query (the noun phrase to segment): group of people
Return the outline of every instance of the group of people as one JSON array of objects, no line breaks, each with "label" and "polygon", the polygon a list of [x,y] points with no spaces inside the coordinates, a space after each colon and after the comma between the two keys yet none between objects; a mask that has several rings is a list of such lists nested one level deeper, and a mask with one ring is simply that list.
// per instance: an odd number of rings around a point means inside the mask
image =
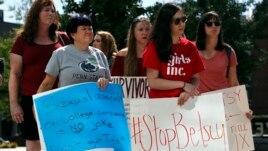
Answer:
[{"label": "group of people", "polygon": [[[231,48],[230,60],[230,64],[225,50],[227,45],[223,41],[222,34],[221,21],[217,13],[213,11],[205,13],[200,20],[195,44],[184,37],[184,30],[187,18],[181,7],[173,3],[166,3],[160,9],[153,25],[147,17],[142,16],[135,18],[130,26],[127,38],[127,47],[119,51],[117,49],[115,40],[111,33],[104,31],[99,31],[94,34],[91,20],[86,15],[76,14],[70,17],[66,28],[66,32],[57,31],[59,22],[56,13],[54,4],[52,0],[35,0],[32,5],[29,11],[23,29],[18,33],[10,54],[10,65],[11,67],[9,81],[10,108],[13,121],[20,124],[22,129],[23,135],[26,140],[26,151],[37,151],[41,150],[38,133],[37,126],[32,109],[33,104],[32,95],[55,88],[85,82],[96,82],[100,89],[104,89],[111,80],[111,76],[147,76],[150,89],[149,98],[178,97],[178,104],[182,105],[187,101],[189,97],[198,95],[201,93],[229,87],[238,85],[236,71],[237,61],[235,51]],[[19,100],[20,86],[22,89],[22,101]],[[249,119],[253,118],[251,113],[247,115]]]}]

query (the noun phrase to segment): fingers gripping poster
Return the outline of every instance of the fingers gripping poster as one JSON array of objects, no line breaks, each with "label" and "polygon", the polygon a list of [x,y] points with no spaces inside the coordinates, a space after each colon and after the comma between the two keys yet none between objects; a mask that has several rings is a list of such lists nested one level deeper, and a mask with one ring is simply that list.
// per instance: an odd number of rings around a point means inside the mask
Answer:
[{"label": "fingers gripping poster", "polygon": [[130,137],[124,108],[121,85],[115,84],[109,84],[104,91],[98,88],[96,83],[84,83],[61,88],[38,94],[33,96],[36,115],[39,131],[42,149],[44,151],[76,151],[93,150],[126,151],[130,150]]}]

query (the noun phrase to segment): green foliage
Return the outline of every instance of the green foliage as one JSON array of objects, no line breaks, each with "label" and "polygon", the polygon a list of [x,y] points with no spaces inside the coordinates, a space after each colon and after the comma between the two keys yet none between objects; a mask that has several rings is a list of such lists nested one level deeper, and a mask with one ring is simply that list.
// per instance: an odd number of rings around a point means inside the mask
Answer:
[{"label": "green foliage", "polygon": [[151,22],[153,23],[154,22],[158,11],[162,5],[162,3],[156,2],[155,5],[147,7],[145,10],[146,10],[145,15],[149,17]]},{"label": "green foliage", "polygon": [[253,11],[253,18],[250,23],[248,27],[251,34],[249,36],[255,39],[267,39],[268,35],[268,31],[265,32],[263,27],[268,27],[268,13],[267,15],[268,9],[268,1],[266,1],[264,0],[262,3],[256,4],[256,8]]},{"label": "green foliage", "polygon": [[[140,2],[142,1],[138,0],[124,0],[126,1],[118,0],[102,0],[101,2],[97,0],[92,0],[82,1],[78,4],[73,0],[65,0],[66,4],[63,8],[65,13],[64,14],[63,18],[66,18],[66,14],[72,13],[74,12],[78,13],[82,13],[90,15],[93,22],[94,31],[103,30],[105,30],[111,32],[115,38],[117,42],[117,45],[119,49],[125,47],[126,43],[126,39],[129,26],[132,20],[136,17],[140,15],[145,13],[145,9],[141,7]],[[62,24],[63,30],[64,30],[66,25],[66,21],[65,20]]]},{"label": "green foliage", "polygon": [[8,81],[10,65],[9,64],[9,53],[12,46],[14,37],[15,35],[15,31],[11,31],[8,35],[7,37],[0,37],[0,56],[4,58],[5,59],[4,74],[4,82],[3,86],[0,86],[0,110],[4,116],[4,118],[8,119],[10,120],[11,118],[10,117],[8,95]]}]

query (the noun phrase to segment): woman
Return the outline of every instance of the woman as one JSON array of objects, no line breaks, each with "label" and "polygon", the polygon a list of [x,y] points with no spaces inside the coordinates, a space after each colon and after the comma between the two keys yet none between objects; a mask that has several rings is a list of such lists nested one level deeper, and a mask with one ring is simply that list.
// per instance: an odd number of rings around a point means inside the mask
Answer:
[{"label": "woman", "polygon": [[109,67],[107,60],[103,52],[88,45],[93,41],[93,29],[91,20],[85,15],[76,14],[69,19],[67,26],[66,31],[70,39],[72,44],[60,48],[54,51],[47,65],[45,72],[47,73],[45,78],[38,89],[38,93],[50,90],[54,84],[58,76],[59,82],[58,86],[61,87],[84,82],[97,82],[98,86],[102,89],[106,87],[111,78]]},{"label": "woman", "polygon": [[[219,15],[215,11],[211,11],[204,14],[201,18],[198,27],[197,35],[196,40],[196,45],[199,50],[199,53],[204,64],[206,69],[200,73],[200,84],[198,90],[202,93],[235,86],[238,86],[239,84],[237,77],[236,67],[238,63],[237,62],[236,54],[234,50],[227,44],[223,42],[221,22]],[[252,117],[252,111],[247,113],[247,117],[251,119]]]},{"label": "woman", "polygon": [[[221,22],[217,13],[213,11],[205,13],[202,17],[199,23],[197,34],[196,43],[197,48],[199,49],[199,53],[206,68],[206,70],[200,73],[200,84],[198,89],[201,93],[225,88],[239,85],[236,72],[237,60],[235,52],[233,49],[230,49],[231,53],[229,58],[228,58],[226,49],[229,49],[227,44],[223,42],[221,26]],[[229,60],[230,59],[230,65],[229,69],[227,68]]]},{"label": "woman", "polygon": [[[26,18],[24,28],[23,26],[22,31],[18,32],[16,39],[11,50],[10,57],[10,67],[9,88],[10,108],[12,120],[19,124],[22,129],[22,134],[26,141],[26,151],[39,151],[41,150],[38,133],[37,125],[34,118],[32,110],[32,95],[36,94],[38,88],[45,76],[44,70],[47,63],[53,51],[62,46],[69,43],[69,40],[66,34],[61,32],[57,32],[58,26],[58,20],[54,4],[52,0],[35,0],[31,6]],[[22,99],[19,104],[19,90],[20,86],[22,89]]]},{"label": "woman", "polygon": [[118,52],[117,47],[115,40],[113,36],[110,32],[104,31],[99,31],[94,35],[93,47],[97,48],[103,51],[107,58],[109,65],[110,70],[111,68],[115,58],[116,53]]},{"label": "woman", "polygon": [[204,68],[203,64],[199,55],[197,49],[193,43],[186,39],[182,36],[184,32],[185,24],[187,19],[181,7],[173,3],[165,3],[160,9],[157,16],[152,32],[150,41],[145,50],[143,57],[143,64],[146,69],[147,76],[150,89],[149,94],[150,98],[177,97],[179,97],[178,102],[179,105],[183,105],[187,101],[190,96],[199,95],[197,89],[199,82],[199,74]]},{"label": "woman", "polygon": [[129,29],[128,34],[127,48],[125,48],[117,53],[116,56],[111,72],[112,76],[146,76],[146,72],[142,64],[142,55],[144,51],[144,49],[148,41],[150,32],[151,30],[151,24],[148,18],[143,16],[138,16],[140,17],[135,18],[132,23]]}]

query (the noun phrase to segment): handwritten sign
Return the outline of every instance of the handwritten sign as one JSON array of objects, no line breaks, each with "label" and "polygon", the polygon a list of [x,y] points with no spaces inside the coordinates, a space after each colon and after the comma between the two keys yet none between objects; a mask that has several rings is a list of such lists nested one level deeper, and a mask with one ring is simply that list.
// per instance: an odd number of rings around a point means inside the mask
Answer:
[{"label": "handwritten sign", "polygon": [[135,77],[117,76],[113,76],[112,79],[113,83],[119,84],[121,85],[123,90],[124,104],[126,114],[128,123],[129,126],[130,124],[130,100],[134,98],[149,98],[149,89],[147,79],[147,77]]},{"label": "handwritten sign", "polygon": [[216,94],[201,96],[188,100],[184,106],[177,106],[177,98],[146,99],[135,99],[135,101],[130,100],[130,109],[131,131],[131,138],[132,150],[136,151],[157,151],[155,150],[167,151],[182,150],[180,151],[199,150],[207,150],[228,151],[228,139],[225,134],[226,132],[226,123],[224,115],[224,111],[223,98],[221,92]]},{"label": "handwritten sign", "polygon": [[148,98],[149,96],[149,89],[147,79],[147,77],[121,77],[113,76],[112,79],[113,83],[119,84],[122,85],[123,91],[123,97],[126,98]]},{"label": "handwritten sign", "polygon": [[40,136],[44,143],[42,146],[42,151],[59,151],[90,150],[100,148],[107,148],[111,150],[122,151],[130,150],[130,137],[127,125],[122,96],[122,90],[121,85],[115,84],[109,84],[104,91],[98,88],[96,83],[84,83],[61,88],[32,96],[34,100],[34,105],[36,112]]},{"label": "handwritten sign", "polygon": [[229,143],[229,147],[231,151],[249,151],[254,150],[254,145],[252,133],[251,122],[245,115],[245,113],[249,111],[248,99],[247,94],[245,87],[245,85],[240,85],[242,86],[238,86],[230,88],[214,91],[207,93],[203,95],[209,94],[220,93],[218,92],[223,93],[223,99],[225,110],[225,114],[227,125],[227,132]]}]

